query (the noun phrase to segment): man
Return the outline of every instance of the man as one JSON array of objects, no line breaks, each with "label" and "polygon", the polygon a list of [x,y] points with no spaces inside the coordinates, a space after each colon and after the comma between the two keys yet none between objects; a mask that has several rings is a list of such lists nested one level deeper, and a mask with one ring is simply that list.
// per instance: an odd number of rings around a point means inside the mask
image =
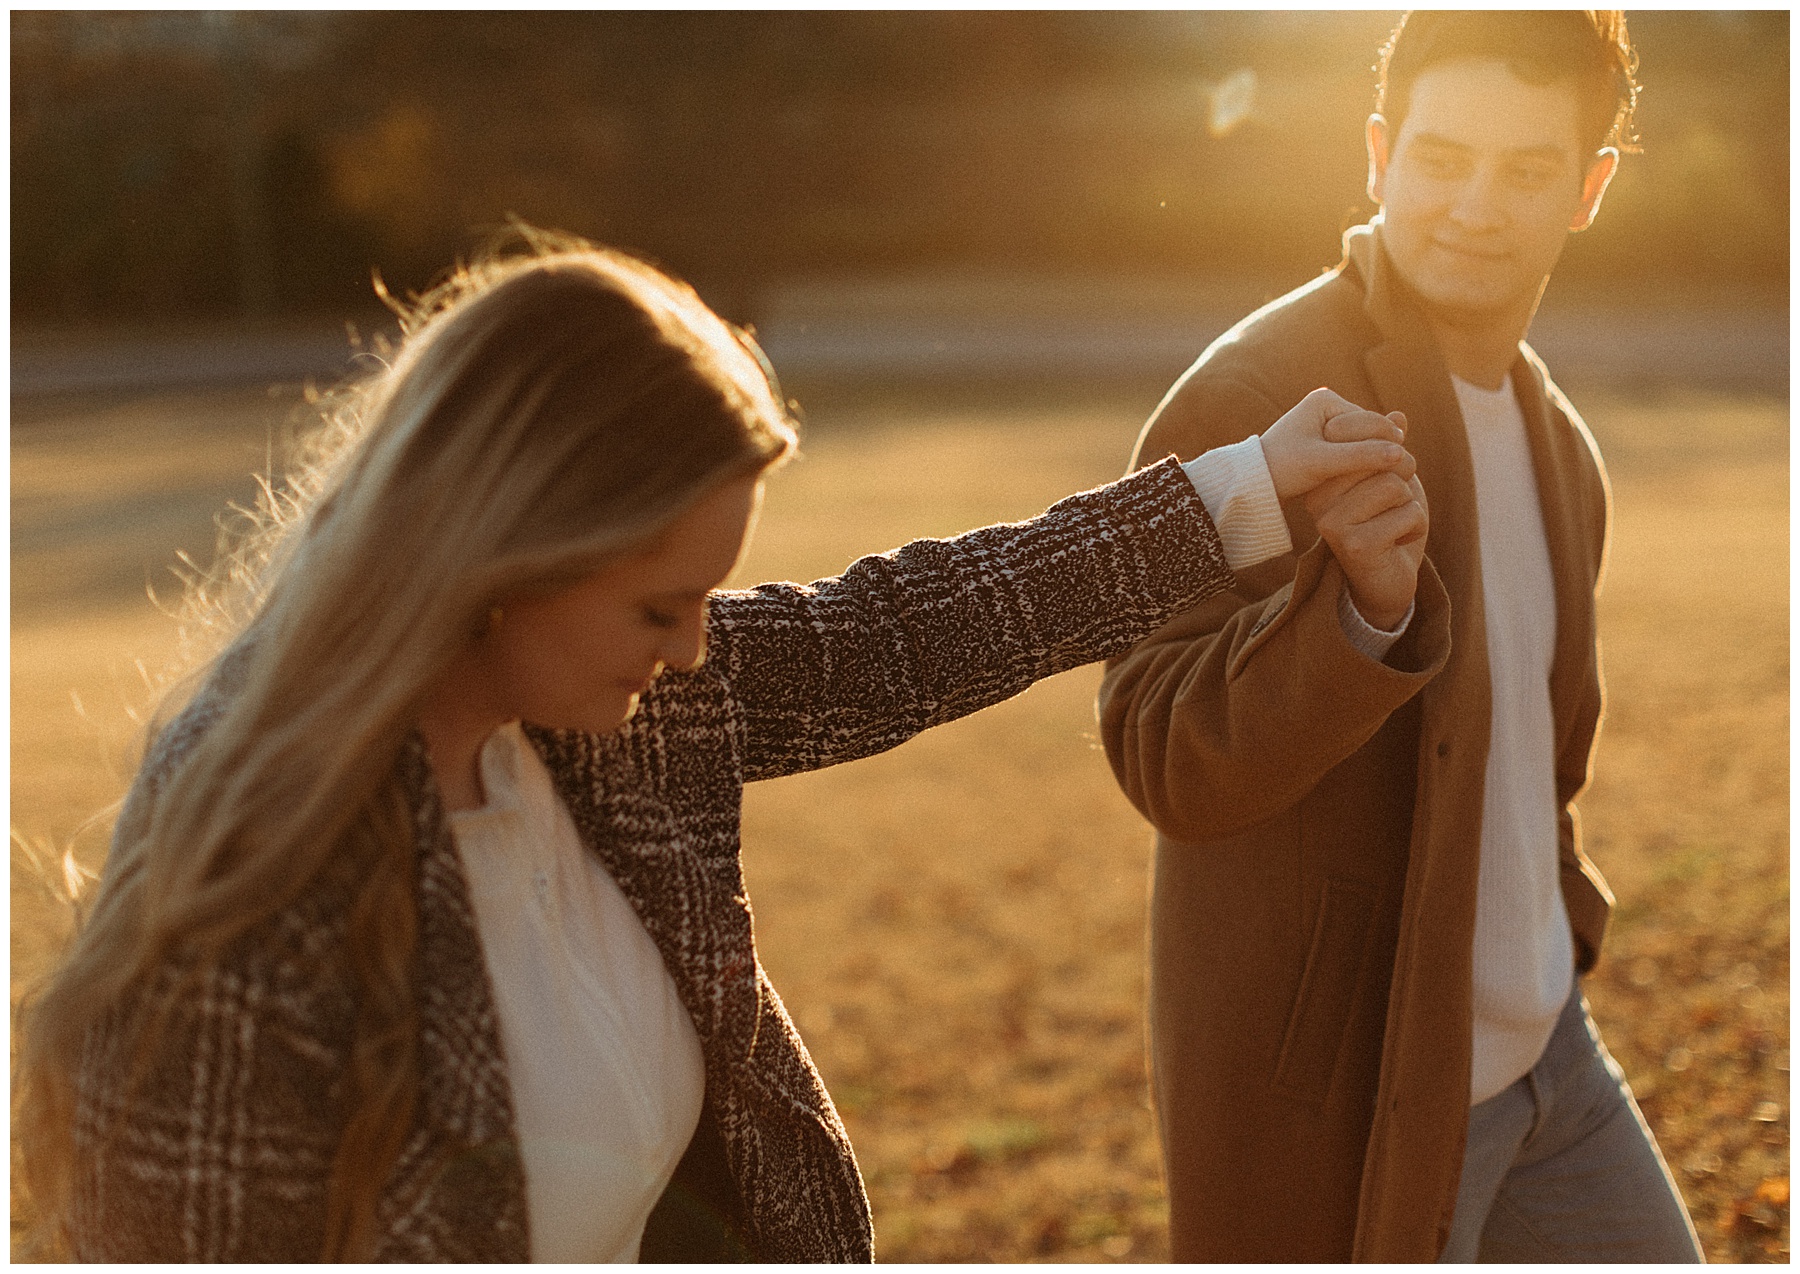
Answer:
[{"label": "man", "polygon": [[1239,574],[1239,589],[1181,618],[1110,668],[1101,693],[1102,734],[1121,786],[1159,830],[1152,927],[1151,1029],[1154,1078],[1176,1260],[1699,1260],[1698,1245],[1679,1196],[1618,1069],[1600,1044],[1575,979],[1596,961],[1611,894],[1580,850],[1572,801],[1585,783],[1601,706],[1593,604],[1605,548],[1609,494],[1592,437],[1522,338],[1568,235],[1593,221],[1630,125],[1635,58],[1618,12],[1412,13],[1383,50],[1376,113],[1368,120],[1369,190],[1381,213],[1349,234],[1339,268],[1249,317],[1207,350],[1145,426],[1134,463],[1195,454],[1261,430],[1307,389],[1321,384],[1372,410],[1404,412],[1431,518],[1428,564],[1359,552],[1354,490],[1285,510],[1295,554]]}]

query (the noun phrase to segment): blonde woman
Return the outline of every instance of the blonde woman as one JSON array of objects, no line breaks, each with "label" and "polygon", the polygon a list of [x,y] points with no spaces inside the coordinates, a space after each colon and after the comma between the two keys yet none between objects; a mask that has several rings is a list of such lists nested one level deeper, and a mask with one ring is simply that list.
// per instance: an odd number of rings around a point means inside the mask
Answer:
[{"label": "blonde woman", "polygon": [[796,443],[785,409],[755,349],[677,283],[638,261],[577,242],[534,236],[535,250],[465,269],[415,307],[395,362],[372,384],[262,550],[246,621],[153,742],[121,814],[91,913],[58,973],[27,1012],[19,1122],[34,1205],[74,1257],[109,1260],[402,1260],[871,1259],[869,1206],[842,1124],[755,953],[737,849],[742,784],[863,756],[1021,691],[1038,677],[1117,653],[1233,579],[1230,566],[1286,547],[1275,500],[1363,470],[1389,485],[1392,530],[1424,528],[1397,424],[1317,393],[1251,444],[1180,467],[1173,461],[1060,503],[1039,518],[861,560],[836,579],[714,594],[741,555],[768,472]]}]

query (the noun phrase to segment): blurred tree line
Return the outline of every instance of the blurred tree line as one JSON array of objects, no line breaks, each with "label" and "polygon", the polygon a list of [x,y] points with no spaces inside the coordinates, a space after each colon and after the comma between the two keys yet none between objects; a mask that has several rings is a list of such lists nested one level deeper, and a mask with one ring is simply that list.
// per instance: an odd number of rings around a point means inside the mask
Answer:
[{"label": "blurred tree line", "polygon": [[[1362,124],[1372,98],[1374,53],[1398,12],[13,12],[12,19],[12,298],[15,321],[59,323],[352,311],[368,301],[371,269],[397,290],[417,287],[513,214],[640,251],[693,279],[726,311],[748,318],[759,286],[790,275],[968,268],[1075,273],[1257,274],[1292,281],[1335,261],[1340,230],[1364,218]],[[1643,60],[1642,154],[1628,158],[1595,231],[1573,241],[1563,275],[1599,284],[1627,277],[1701,288],[1722,284],[1784,292],[1787,278],[1788,16],[1785,12],[1650,12],[1630,16]],[[1256,90],[1221,121],[1218,86],[1243,90],[1250,70]]]}]

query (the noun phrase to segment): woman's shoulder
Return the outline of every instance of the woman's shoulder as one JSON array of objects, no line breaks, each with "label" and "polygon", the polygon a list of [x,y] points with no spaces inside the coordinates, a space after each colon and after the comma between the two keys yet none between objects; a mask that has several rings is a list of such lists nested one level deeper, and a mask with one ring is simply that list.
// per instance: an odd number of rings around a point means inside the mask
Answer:
[{"label": "woman's shoulder", "polygon": [[251,651],[247,642],[226,650],[197,678],[198,684],[190,698],[161,725],[152,729],[128,800],[158,790],[181,765],[221,719],[241,687]]},{"label": "woman's shoulder", "polygon": [[[306,1013],[336,1012],[325,1007],[346,998],[350,981],[344,938],[358,886],[357,872],[350,863],[334,860],[281,905],[240,932],[221,948],[203,953],[182,949],[166,952],[139,982],[143,997],[154,1000],[157,988],[176,988],[203,980],[236,989],[227,999],[276,1011],[304,1007]],[[128,854],[135,826],[150,817],[158,796],[228,711],[236,686],[228,659],[213,670],[189,702],[152,736],[118,819],[102,891],[124,864],[114,861]]]}]

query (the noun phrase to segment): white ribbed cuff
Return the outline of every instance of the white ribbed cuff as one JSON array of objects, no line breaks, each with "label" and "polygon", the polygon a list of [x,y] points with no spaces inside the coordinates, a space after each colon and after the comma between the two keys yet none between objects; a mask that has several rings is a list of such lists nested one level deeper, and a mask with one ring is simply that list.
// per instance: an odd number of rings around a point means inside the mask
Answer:
[{"label": "white ribbed cuff", "polygon": [[1339,593],[1338,613],[1342,630],[1352,646],[1376,662],[1381,662],[1392,647],[1405,632],[1414,614],[1416,603],[1410,604],[1402,619],[1395,629],[1391,631],[1374,628],[1361,614],[1355,605],[1348,586]]},{"label": "white ribbed cuff", "polygon": [[1234,572],[1292,551],[1293,546],[1258,435],[1208,452],[1182,465],[1217,528],[1228,565]]}]

